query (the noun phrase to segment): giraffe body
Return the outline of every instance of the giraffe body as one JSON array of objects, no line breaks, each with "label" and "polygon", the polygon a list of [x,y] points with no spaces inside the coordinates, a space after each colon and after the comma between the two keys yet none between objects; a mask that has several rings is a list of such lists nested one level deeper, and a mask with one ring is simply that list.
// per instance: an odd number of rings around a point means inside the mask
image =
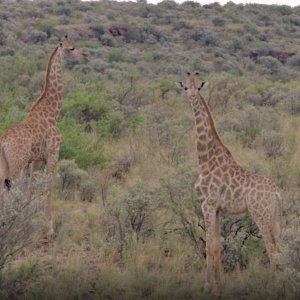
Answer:
[{"label": "giraffe body", "polygon": [[280,220],[281,206],[281,198],[279,190],[270,180],[262,176],[255,174],[244,168],[237,163],[228,149],[222,142],[217,132],[208,106],[204,99],[199,93],[204,84],[199,81],[199,74],[197,71],[194,75],[189,75],[185,83],[179,82],[178,86],[186,90],[188,98],[193,110],[195,118],[197,138],[197,149],[200,174],[196,183],[195,188],[202,204],[202,208],[206,230],[206,248],[207,264],[206,279],[208,283],[213,283],[219,280],[221,267],[221,249],[219,215],[221,213],[238,214],[247,212],[257,225],[261,233],[265,243],[271,267],[271,275],[274,277],[275,266],[274,253],[278,250],[276,242],[280,234],[281,228]]},{"label": "giraffe body", "polygon": [[[2,195],[9,182],[17,178],[26,166],[31,162],[33,163],[32,169],[31,180],[34,175],[33,172],[38,170],[39,162],[45,162],[47,166],[47,173],[49,177],[47,201],[48,203],[48,216],[50,220],[51,228],[52,226],[52,218],[50,200],[51,196],[52,178],[55,166],[58,159],[61,139],[61,135],[57,125],[57,120],[61,109],[62,101],[62,92],[61,65],[64,58],[75,57],[86,59],[85,55],[80,49],[76,49],[69,42],[66,36],[64,40],[55,48],[50,56],[47,67],[43,91],[41,95],[33,105],[26,119],[22,122],[7,129],[0,140],[0,190]],[[51,233],[54,229],[50,228]]]}]

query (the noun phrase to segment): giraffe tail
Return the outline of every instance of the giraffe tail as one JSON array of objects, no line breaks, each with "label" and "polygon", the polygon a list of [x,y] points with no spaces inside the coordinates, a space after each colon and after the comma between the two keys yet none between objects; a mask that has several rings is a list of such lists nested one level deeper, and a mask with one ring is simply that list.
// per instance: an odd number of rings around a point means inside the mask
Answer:
[{"label": "giraffe tail", "polygon": [[2,187],[0,186],[0,191],[3,186],[3,185],[9,190],[10,190],[11,184],[11,182],[9,178],[9,169],[8,162],[6,156],[5,151],[2,146],[1,148],[0,146],[0,183],[2,186]]}]

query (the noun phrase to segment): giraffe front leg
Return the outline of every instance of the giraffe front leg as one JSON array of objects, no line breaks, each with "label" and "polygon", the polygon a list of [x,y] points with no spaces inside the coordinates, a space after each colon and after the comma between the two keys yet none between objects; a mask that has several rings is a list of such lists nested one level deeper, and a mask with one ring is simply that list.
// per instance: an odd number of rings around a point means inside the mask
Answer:
[{"label": "giraffe front leg", "polygon": [[206,232],[206,260],[207,264],[206,269],[206,287],[210,286],[215,287],[219,283],[220,279],[221,260],[220,247],[220,236],[218,215],[216,209],[212,206],[211,206],[204,202],[202,206],[202,212],[203,210]]},{"label": "giraffe front leg", "polygon": [[53,182],[54,170],[59,157],[59,152],[61,136],[58,128],[53,128],[54,131],[52,133],[51,138],[49,138],[47,146],[48,152],[47,159],[46,157],[47,173],[47,178],[48,176],[47,185],[47,201],[46,212],[48,220],[48,231],[47,236],[51,236],[50,237],[54,235],[53,217],[52,204],[52,192]]},{"label": "giraffe front leg", "polygon": [[219,283],[221,279],[221,271],[222,267],[221,260],[221,242],[220,229],[220,225],[219,212],[216,212],[216,217],[214,230],[214,242],[213,247],[214,267],[214,274],[216,282],[218,282]]},{"label": "giraffe front leg", "polygon": [[58,158],[58,153],[54,155],[50,155],[47,159],[47,178],[48,176],[47,183],[47,194],[46,213],[48,221],[48,229],[47,236],[52,237],[54,234],[53,218],[52,199],[52,195],[53,179],[54,171]]},{"label": "giraffe front leg", "polygon": [[30,201],[32,197],[33,193],[33,188],[35,180],[36,181],[39,169],[40,169],[41,163],[40,161],[33,161],[29,167],[30,168],[29,179],[27,190],[27,199]]}]

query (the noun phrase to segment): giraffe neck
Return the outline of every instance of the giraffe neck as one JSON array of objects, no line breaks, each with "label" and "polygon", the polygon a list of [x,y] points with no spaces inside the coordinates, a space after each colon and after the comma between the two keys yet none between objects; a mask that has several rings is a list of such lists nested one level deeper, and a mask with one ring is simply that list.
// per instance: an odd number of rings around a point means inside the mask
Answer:
[{"label": "giraffe neck", "polygon": [[50,122],[56,122],[61,109],[62,103],[62,90],[61,67],[61,60],[62,62],[61,54],[58,47],[56,47],[50,56],[47,67],[45,78],[43,91],[41,95],[33,105],[30,111],[29,116],[34,116],[34,118],[41,118],[49,121]]},{"label": "giraffe neck", "polygon": [[230,152],[222,142],[216,130],[213,118],[212,117],[209,108],[204,99],[200,94],[196,100],[189,99],[194,113],[196,127],[198,160],[200,167],[204,169],[213,159],[224,154],[227,158],[232,157]]}]

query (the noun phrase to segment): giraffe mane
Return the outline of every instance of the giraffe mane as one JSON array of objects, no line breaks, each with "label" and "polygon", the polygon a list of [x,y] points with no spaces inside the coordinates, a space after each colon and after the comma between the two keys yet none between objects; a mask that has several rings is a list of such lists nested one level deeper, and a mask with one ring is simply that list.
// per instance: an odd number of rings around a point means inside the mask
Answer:
[{"label": "giraffe mane", "polygon": [[233,157],[229,149],[225,146],[220,137],[217,131],[214,120],[211,113],[207,103],[203,97],[199,94],[200,101],[202,102],[204,106],[207,113],[209,122],[212,129],[212,132],[215,137],[220,144],[224,149],[229,156]]},{"label": "giraffe mane", "polygon": [[57,51],[59,46],[56,46],[56,47],[51,54],[49,59],[48,61],[46,74],[45,76],[43,89],[42,93],[39,97],[33,104],[30,110],[31,112],[34,109],[45,95],[48,84],[48,80],[50,71],[50,66],[53,58]]}]

